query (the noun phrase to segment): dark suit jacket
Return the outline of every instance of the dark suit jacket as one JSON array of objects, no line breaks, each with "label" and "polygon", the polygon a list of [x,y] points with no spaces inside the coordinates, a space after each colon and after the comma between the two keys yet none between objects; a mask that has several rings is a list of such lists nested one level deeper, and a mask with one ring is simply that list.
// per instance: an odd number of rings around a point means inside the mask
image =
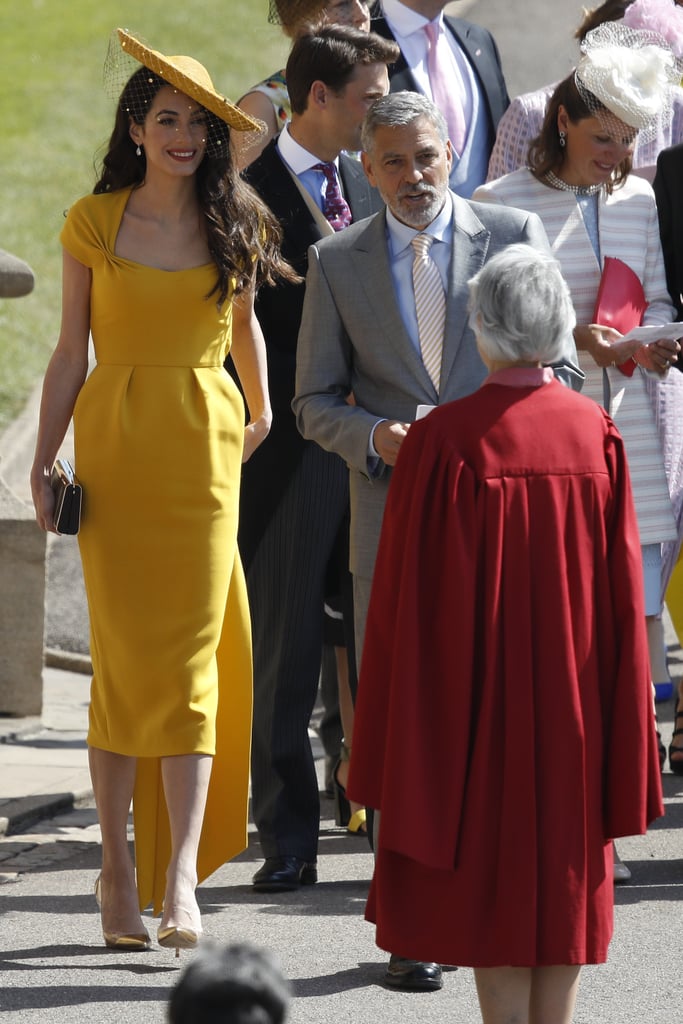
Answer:
[{"label": "dark suit jacket", "polygon": [[683,291],[683,143],[661,151],[658,158],[656,173],[653,184],[657,204],[661,238],[666,270],[667,286],[679,320],[683,320],[683,301],[680,296]]},{"label": "dark suit jacket", "polygon": [[[495,41],[488,30],[460,18],[444,17],[445,24],[456,38],[474,71],[480,86],[483,97],[486,103],[489,116],[491,146],[500,119],[510,103],[499,54]],[[418,91],[413,75],[404,58],[402,53],[396,63],[389,68],[390,80],[390,91],[395,92],[403,90]],[[384,17],[372,18],[371,29],[386,38],[393,39],[393,35]]]},{"label": "dark suit jacket", "polygon": [[[243,468],[239,542],[242,557],[246,567],[284,488],[292,477],[307,442],[300,436],[291,407],[295,387],[296,349],[305,291],[304,280],[299,284],[281,283],[274,287],[262,286],[256,298],[255,311],[263,331],[267,347],[269,392],[273,409],[273,422],[269,436]],[[320,230],[278,152],[276,139],[273,139],[258,158],[246,169],[244,176],[276,216],[283,228],[282,254],[305,279],[308,248],[322,237]],[[340,158],[340,173],[345,197],[352,211],[354,223],[376,212],[383,206],[379,193],[371,187],[359,162],[342,154]]]}]

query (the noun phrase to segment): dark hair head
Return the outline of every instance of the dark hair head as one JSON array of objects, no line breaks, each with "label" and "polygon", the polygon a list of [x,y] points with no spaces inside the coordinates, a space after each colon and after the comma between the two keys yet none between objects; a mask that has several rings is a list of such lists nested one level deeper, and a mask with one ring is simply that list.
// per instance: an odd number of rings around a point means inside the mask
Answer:
[{"label": "dark hair head", "polygon": [[299,26],[307,21],[316,20],[324,13],[328,0],[270,0],[268,20],[274,24],[280,24],[285,32],[289,34],[294,34]]},{"label": "dark hair head", "polygon": [[223,946],[206,941],[182,974],[171,994],[168,1014],[170,1024],[281,1024],[286,1017],[289,994],[289,986],[269,953],[246,944]]},{"label": "dark hair head", "polygon": [[[355,0],[346,0],[341,4],[336,4],[333,10],[329,10],[331,0],[270,0],[268,20],[272,23],[281,25],[284,32],[291,37],[295,37],[306,25],[316,22],[326,22],[328,18],[339,23],[349,24],[349,16],[355,17]],[[370,18],[369,12],[370,0],[359,0]]]},{"label": "dark hair head", "polygon": [[[535,177],[542,181],[547,171],[552,171],[561,177],[561,170],[566,157],[566,149],[559,145],[558,117],[560,106],[564,107],[571,122],[575,124],[581,120],[594,117],[595,113],[586,105],[579,92],[573,72],[559,84],[547,104],[544,120],[539,135],[530,143],[528,155],[528,165]],[[618,166],[611,180],[605,187],[610,191],[622,184],[630,172],[633,160],[629,154]]]},{"label": "dark hair head", "polygon": [[[142,125],[158,92],[170,83],[142,65],[130,78],[123,89],[118,103],[114,127],[110,140],[107,154],[103,161],[103,179],[108,180],[106,172],[111,171],[111,181],[107,190],[140,183],[144,180],[146,165],[144,150],[140,157],[136,156],[136,147],[130,135],[130,121]],[[206,141],[206,154],[209,159],[224,155],[229,149],[230,132],[227,124],[205,108],[201,108],[206,119],[207,132]],[[123,175],[123,185],[113,183],[119,180],[119,175]]]},{"label": "dark hair head", "polygon": [[286,66],[285,75],[293,114],[302,114],[306,108],[311,87],[315,81],[321,81],[335,93],[341,93],[352,76],[356,66],[383,63],[388,65],[396,61],[400,52],[396,43],[371,32],[365,32],[349,26],[328,25],[310,29],[298,36],[292,47]]},{"label": "dark hair head", "polygon": [[634,0],[606,0],[599,7],[584,11],[584,17],[574,35],[579,41],[583,41],[588,32],[608,21],[614,21],[622,19],[625,12]]}]

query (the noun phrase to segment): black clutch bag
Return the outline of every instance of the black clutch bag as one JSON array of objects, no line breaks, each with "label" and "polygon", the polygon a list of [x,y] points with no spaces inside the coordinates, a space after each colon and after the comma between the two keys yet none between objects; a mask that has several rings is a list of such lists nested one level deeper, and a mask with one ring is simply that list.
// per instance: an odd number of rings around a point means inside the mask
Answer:
[{"label": "black clutch bag", "polygon": [[51,478],[51,485],[55,496],[54,519],[55,529],[61,534],[74,535],[78,533],[81,519],[82,501],[82,488],[75,476],[72,466],[66,459],[58,458],[53,467]]}]

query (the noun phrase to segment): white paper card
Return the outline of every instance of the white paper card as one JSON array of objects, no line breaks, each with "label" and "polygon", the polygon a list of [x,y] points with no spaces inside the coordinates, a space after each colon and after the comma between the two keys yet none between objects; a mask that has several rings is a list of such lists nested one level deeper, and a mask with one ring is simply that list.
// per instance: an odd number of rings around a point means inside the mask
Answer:
[{"label": "white paper card", "polygon": [[640,340],[644,346],[660,339],[669,339],[676,340],[683,337],[683,322],[673,322],[660,325],[641,326],[633,329],[623,336],[619,341],[628,340]]},{"label": "white paper card", "polygon": [[421,419],[427,416],[433,409],[437,408],[437,405],[423,404],[419,404],[416,409],[416,421]]}]

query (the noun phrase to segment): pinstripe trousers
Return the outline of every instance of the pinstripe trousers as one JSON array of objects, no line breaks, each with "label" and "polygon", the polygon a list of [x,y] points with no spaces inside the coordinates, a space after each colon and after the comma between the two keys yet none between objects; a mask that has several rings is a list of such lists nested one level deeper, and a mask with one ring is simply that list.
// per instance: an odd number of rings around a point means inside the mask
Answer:
[{"label": "pinstripe trousers", "polygon": [[348,470],[341,457],[324,451],[316,444],[309,441],[246,568],[252,623],[254,655],[254,714],[252,744],[252,810],[265,857],[292,855],[311,862],[316,859],[319,827],[319,791],[308,728],[317,693],[322,656],[325,574],[348,506]]}]

